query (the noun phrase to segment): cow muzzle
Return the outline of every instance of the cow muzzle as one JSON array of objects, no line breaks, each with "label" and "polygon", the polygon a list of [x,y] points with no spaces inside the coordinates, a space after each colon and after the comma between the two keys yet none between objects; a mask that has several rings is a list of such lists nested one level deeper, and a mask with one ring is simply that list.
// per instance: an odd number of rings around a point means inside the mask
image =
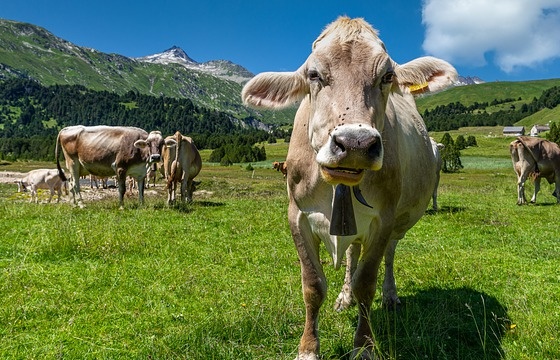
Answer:
[{"label": "cow muzzle", "polygon": [[317,154],[317,161],[321,167],[321,173],[326,182],[333,184],[342,184],[350,186],[358,185],[361,181],[364,175],[365,170],[378,170],[382,167],[383,149],[380,133],[374,128],[368,125],[360,124],[351,124],[349,125],[339,125],[332,131],[327,141],[320,149]]},{"label": "cow muzzle", "polygon": [[161,160],[161,155],[159,154],[152,154],[151,156],[150,154],[149,162],[152,163],[160,162]]}]

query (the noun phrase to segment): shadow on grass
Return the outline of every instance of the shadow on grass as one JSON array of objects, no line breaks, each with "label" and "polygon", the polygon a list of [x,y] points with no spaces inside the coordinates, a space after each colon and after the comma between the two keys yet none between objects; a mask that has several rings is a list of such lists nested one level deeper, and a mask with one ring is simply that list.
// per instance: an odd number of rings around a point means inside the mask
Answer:
[{"label": "shadow on grass", "polygon": [[[380,359],[455,359],[459,360],[474,359],[497,360],[506,358],[500,343],[511,323],[506,310],[496,298],[469,288],[449,289],[440,289],[434,288],[419,292],[413,296],[401,298],[401,306],[395,311],[379,307],[372,310],[371,318],[377,343],[376,352]],[[338,359],[350,360],[348,348],[339,350]]]},{"label": "shadow on grass", "polygon": [[435,210],[431,208],[427,209],[425,213],[427,215],[435,215],[439,213],[447,213],[452,214],[461,212],[466,210],[466,208],[464,207],[446,206],[442,206],[437,210]]}]

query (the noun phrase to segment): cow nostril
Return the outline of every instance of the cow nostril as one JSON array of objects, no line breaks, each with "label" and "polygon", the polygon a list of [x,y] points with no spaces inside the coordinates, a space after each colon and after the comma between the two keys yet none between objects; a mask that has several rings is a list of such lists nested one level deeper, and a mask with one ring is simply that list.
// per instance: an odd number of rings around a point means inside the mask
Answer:
[{"label": "cow nostril", "polygon": [[335,136],[333,136],[333,142],[335,149],[339,150],[337,152],[345,153],[346,149],[343,143]]},{"label": "cow nostril", "polygon": [[378,156],[380,151],[380,142],[376,140],[374,140],[372,144],[368,147],[367,152],[367,153],[370,158],[374,158]]}]

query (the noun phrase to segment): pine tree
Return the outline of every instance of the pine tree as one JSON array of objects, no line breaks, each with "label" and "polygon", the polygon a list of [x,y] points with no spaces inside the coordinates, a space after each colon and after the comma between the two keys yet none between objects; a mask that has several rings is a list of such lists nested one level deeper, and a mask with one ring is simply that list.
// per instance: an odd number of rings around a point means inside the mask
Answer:
[{"label": "pine tree", "polygon": [[450,134],[445,132],[440,142],[445,146],[441,153],[442,161],[442,171],[446,173],[456,172],[463,168],[460,158],[460,151],[457,147]]}]

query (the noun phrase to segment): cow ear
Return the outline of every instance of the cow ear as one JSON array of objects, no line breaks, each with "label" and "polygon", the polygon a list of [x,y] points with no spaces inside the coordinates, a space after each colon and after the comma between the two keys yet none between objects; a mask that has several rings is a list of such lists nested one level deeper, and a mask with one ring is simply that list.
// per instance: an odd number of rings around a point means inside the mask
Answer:
[{"label": "cow ear", "polygon": [[148,146],[147,142],[144,140],[140,139],[135,142],[134,141],[134,146],[141,149],[146,147],[147,146]]},{"label": "cow ear", "polygon": [[434,92],[444,89],[452,85],[456,82],[458,75],[456,70],[452,65],[445,61],[434,57],[422,57],[397,66],[395,70],[401,90],[408,93],[416,91],[427,92],[427,91]]},{"label": "cow ear", "polygon": [[249,81],[244,87],[242,93],[242,99],[245,104],[253,107],[262,108],[280,109],[289,106],[302,99],[309,91],[307,83],[301,72],[268,72],[259,74]]},{"label": "cow ear", "polygon": [[165,145],[169,148],[171,148],[177,145],[177,141],[173,139],[166,139],[165,141]]}]

